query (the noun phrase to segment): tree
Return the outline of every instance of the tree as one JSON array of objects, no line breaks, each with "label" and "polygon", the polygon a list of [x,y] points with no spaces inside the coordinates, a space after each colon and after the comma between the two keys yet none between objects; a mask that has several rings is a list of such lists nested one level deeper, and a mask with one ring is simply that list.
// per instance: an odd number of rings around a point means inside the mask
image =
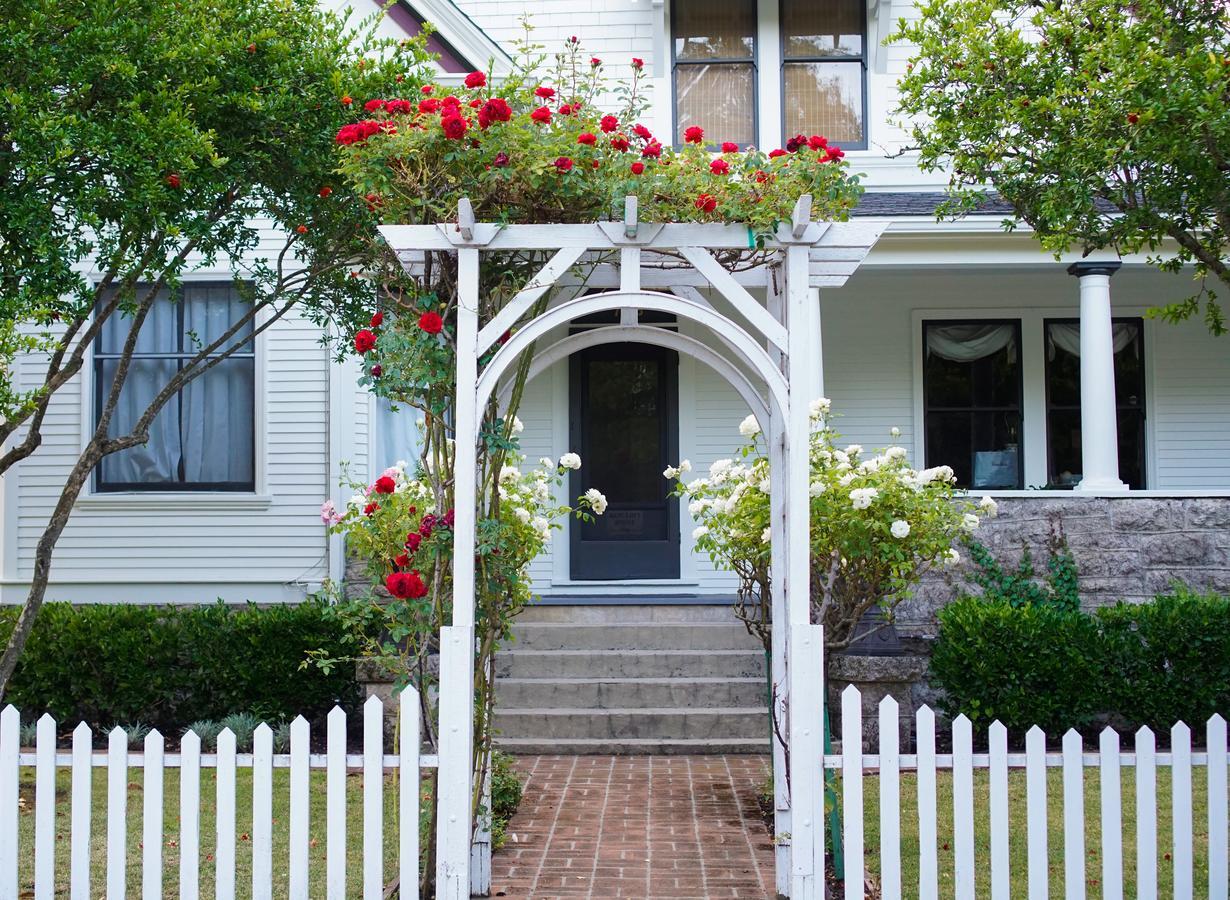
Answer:
[{"label": "tree", "polygon": [[[347,116],[351,98],[379,95],[402,80],[421,80],[428,57],[422,39],[393,43],[376,39],[373,19],[354,29],[310,0],[136,0],[119,6],[76,0],[3,0],[0,57],[7,60],[0,116],[0,443],[0,474],[38,451],[52,398],[76,376],[107,324],[123,337],[114,377],[101,386],[96,423],[65,482],[36,550],[31,589],[0,663],[0,697],[42,605],[55,547],[87,478],[104,457],[147,442],[151,423],[175,394],[297,306],[316,323],[348,334],[372,307],[382,267],[395,271],[375,233],[376,218],[363,198],[331,186],[338,181],[333,136]],[[234,325],[209,343],[197,340],[195,355],[171,375],[130,428],[119,428],[114,413],[127,380],[139,330],[157,299],[201,264],[228,266],[246,306]],[[286,235],[272,259],[256,253],[263,228]],[[22,353],[23,384],[14,381],[13,361]]]},{"label": "tree", "polygon": [[1213,333],[1225,332],[1224,317],[1208,279],[1230,283],[1230,4],[1216,0],[924,0],[918,21],[903,21],[893,39],[912,42],[917,49],[900,84],[900,112],[913,116],[911,131],[923,169],[952,171],[951,198],[942,213],[971,212],[993,188],[1051,251],[1112,249],[1123,254],[1145,250],[1160,269],[1173,272],[1192,264],[1200,287],[1194,296],[1157,311],[1172,322],[1201,313]]}]

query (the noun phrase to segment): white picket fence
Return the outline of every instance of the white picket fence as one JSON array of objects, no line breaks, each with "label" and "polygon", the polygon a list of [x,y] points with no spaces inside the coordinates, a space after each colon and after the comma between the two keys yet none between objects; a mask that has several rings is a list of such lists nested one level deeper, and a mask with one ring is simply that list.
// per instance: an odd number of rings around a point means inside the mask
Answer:
[{"label": "white picket fence", "polygon": [[[824,756],[824,768],[841,771],[841,814],[846,873],[863,873],[865,860],[863,778],[865,770],[879,770],[880,884],[884,900],[897,900],[906,894],[927,900],[939,897],[937,770],[951,770],[953,803],[952,842],[956,898],[976,897],[976,866],[989,864],[990,898],[1000,900],[1023,895],[1011,891],[1009,841],[1026,840],[1028,900],[1046,900],[1050,895],[1048,864],[1047,768],[1062,767],[1063,896],[1069,900],[1086,898],[1086,873],[1084,769],[1098,769],[1101,837],[1099,885],[1094,894],[1108,900],[1122,900],[1124,889],[1121,767],[1135,767],[1135,895],[1143,900],[1158,898],[1158,838],[1157,769],[1168,766],[1171,772],[1172,894],[1175,900],[1191,900],[1195,896],[1193,850],[1193,768],[1205,767],[1207,780],[1208,872],[1206,897],[1224,900],[1228,895],[1227,722],[1217,714],[1206,723],[1206,752],[1192,752],[1191,728],[1180,722],[1170,730],[1171,752],[1157,752],[1154,732],[1144,727],[1135,733],[1134,752],[1122,752],[1119,735],[1109,727],[1101,731],[1097,752],[1086,752],[1080,734],[1071,729],[1062,738],[1062,752],[1046,752],[1043,730],[1033,727],[1025,736],[1025,753],[1008,753],[1008,730],[997,721],[989,727],[988,753],[974,753],[972,727],[965,715],[952,721],[952,754],[936,754],[936,719],[932,710],[924,706],[916,712],[916,754],[899,753],[899,705],[889,696],[878,705],[879,754],[863,754],[862,703],[860,692],[851,685],[842,694],[842,753]],[[917,893],[903,892],[901,841],[901,771],[916,771],[919,848]],[[1024,769],[1026,786],[1026,834],[1010,834],[1009,769]],[[989,860],[975,860],[975,808],[986,805],[989,822]],[[864,888],[861,876],[845,880],[845,900],[863,900]],[[988,769],[988,790],[975,797],[974,770]]]},{"label": "white picket fence", "polygon": [[[361,754],[348,754],[345,713],[337,707],[327,717],[326,754],[311,753],[309,723],[300,716],[291,724],[289,754],[273,754],[273,731],[264,723],[255,730],[252,754],[237,754],[235,736],[228,728],[217,736],[217,753],[201,753],[201,739],[191,731],[182,736],[178,753],[167,752],[165,737],[153,731],[145,738],[143,754],[129,752],[127,736],[119,727],[109,733],[107,753],[94,753],[92,730],[82,722],[73,732],[71,752],[56,748],[56,722],[48,715],[38,720],[35,752],[22,752],[19,746],[19,712],[11,704],[0,713],[0,900],[19,900],[18,859],[29,859],[31,848],[19,842],[19,774],[22,767],[34,767],[34,900],[51,900],[55,894],[57,844],[55,797],[57,768],[71,769],[71,813],[67,847],[71,899],[86,900],[104,894],[110,900],[127,896],[128,789],[130,768],[143,769],[141,898],[159,900],[164,897],[164,771],[179,768],[179,898],[199,900],[201,867],[201,769],[216,768],[216,844],[203,852],[213,855],[216,900],[233,900],[237,896],[273,900],[273,769],[289,768],[288,858],[276,861],[288,874],[288,896],[297,900],[309,897],[310,771],[326,771],[325,892],[329,899],[345,897],[347,829],[346,782],[348,770],[362,771],[362,898],[380,900],[384,894],[384,773],[398,771],[398,828],[397,867],[403,900],[418,898],[419,856],[420,768],[435,768],[436,757],[420,754],[419,700],[414,688],[407,688],[397,697],[401,753],[385,754],[383,703],[374,696],[363,707],[363,745]],[[236,885],[236,772],[245,768],[252,769],[251,885]],[[101,872],[91,872],[92,784],[94,768],[106,768],[106,858]]]}]

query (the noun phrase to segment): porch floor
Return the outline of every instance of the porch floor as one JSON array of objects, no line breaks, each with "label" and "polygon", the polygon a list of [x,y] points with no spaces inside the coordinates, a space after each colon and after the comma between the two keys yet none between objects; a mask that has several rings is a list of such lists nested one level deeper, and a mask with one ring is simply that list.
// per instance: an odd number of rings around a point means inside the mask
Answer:
[{"label": "porch floor", "polygon": [[767,757],[752,755],[666,756],[524,756],[515,765],[526,778],[524,800],[509,827],[506,845],[493,856],[492,896],[536,900],[559,897],[670,899],[769,898],[774,895],[773,847],[759,810],[757,795],[766,773]]}]

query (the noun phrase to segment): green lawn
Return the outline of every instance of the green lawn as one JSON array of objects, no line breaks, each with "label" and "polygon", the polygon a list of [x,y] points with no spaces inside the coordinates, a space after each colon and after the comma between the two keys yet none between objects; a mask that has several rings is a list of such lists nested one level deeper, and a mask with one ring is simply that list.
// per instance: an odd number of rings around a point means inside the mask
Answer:
[{"label": "green lawn", "polygon": [[[239,897],[251,896],[252,769],[237,769],[236,804],[237,863],[236,890]],[[178,898],[179,834],[178,804],[179,790],[179,769],[167,769],[164,778],[164,898]],[[273,896],[285,896],[288,892],[288,769],[275,769],[273,805]],[[312,770],[310,818],[310,884],[313,897],[324,897],[325,851],[325,770]],[[201,896],[205,899],[214,895],[215,799],[215,769],[206,769],[201,772]],[[347,778],[347,871],[349,896],[361,896],[362,776],[356,772]],[[127,880],[130,896],[140,896],[143,790],[141,769],[129,771]],[[93,769],[92,859],[92,896],[101,896],[105,889],[106,825],[106,768]],[[57,774],[56,896],[69,896],[70,772],[65,768]],[[20,792],[26,806],[20,814],[19,879],[22,893],[33,890],[34,772],[23,768]],[[385,883],[396,877],[398,832],[396,776],[389,774],[385,780]]]},{"label": "green lawn", "polygon": [[[1011,897],[1025,897],[1027,891],[1025,780],[1024,770],[1009,771],[1009,788]],[[904,897],[917,896],[918,870],[917,780],[913,772],[901,774],[901,858]],[[1086,891],[1090,900],[1101,897],[1101,846],[1099,773],[1096,768],[1085,768],[1085,809]],[[952,779],[950,770],[937,772],[938,844],[940,896],[953,897],[954,885]],[[1063,898],[1064,864],[1062,818],[1062,770],[1053,767],[1048,770],[1048,841],[1050,897]],[[1195,897],[1208,898],[1208,841],[1206,769],[1198,767],[1193,770],[1193,845]],[[1170,768],[1157,768],[1158,847],[1158,897],[1172,896]],[[986,769],[975,770],[975,867],[979,896],[989,894],[989,866],[988,777]],[[1135,801],[1134,768],[1122,769],[1124,896],[1135,896]],[[864,776],[866,867],[876,874],[880,873],[879,776]],[[841,779],[839,773],[836,780],[839,792]]]}]

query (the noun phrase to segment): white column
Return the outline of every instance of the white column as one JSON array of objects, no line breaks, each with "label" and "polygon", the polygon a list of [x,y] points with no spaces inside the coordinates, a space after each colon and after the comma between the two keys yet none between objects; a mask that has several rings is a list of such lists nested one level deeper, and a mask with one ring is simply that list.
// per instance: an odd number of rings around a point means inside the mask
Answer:
[{"label": "white column", "polygon": [[1083,476],[1075,491],[1127,490],[1127,485],[1119,479],[1113,336],[1110,294],[1110,278],[1121,264],[1116,262],[1080,262],[1069,267],[1068,272],[1080,279],[1081,443]]}]

